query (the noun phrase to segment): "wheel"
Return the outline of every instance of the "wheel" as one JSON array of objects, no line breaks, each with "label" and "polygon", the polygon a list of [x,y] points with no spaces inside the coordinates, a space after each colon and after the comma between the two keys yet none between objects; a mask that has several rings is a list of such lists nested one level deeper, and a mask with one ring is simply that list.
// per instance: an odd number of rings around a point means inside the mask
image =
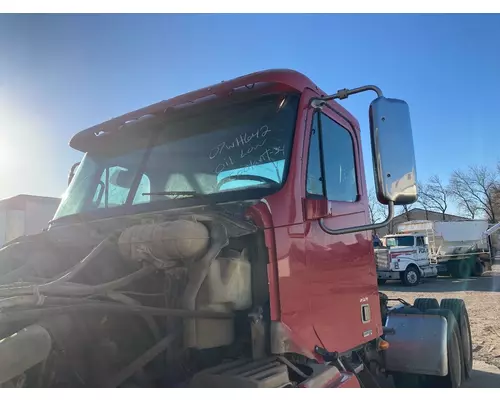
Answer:
[{"label": "wheel", "polygon": [[447,269],[443,271],[439,271],[438,269],[438,275],[436,276],[443,277],[449,277],[451,275],[449,270],[447,267]]},{"label": "wheel", "polygon": [[458,279],[464,279],[469,278],[472,274],[473,266],[470,259],[464,259],[457,261],[455,265],[453,267],[451,273],[452,277]]},{"label": "wheel", "polygon": [[446,263],[447,270],[449,274],[452,278],[458,279],[460,278],[459,269],[459,262],[457,261],[450,261]]},{"label": "wheel", "polygon": [[415,307],[422,311],[425,311],[429,309],[438,309],[440,308],[438,300],[434,298],[417,298],[414,302],[414,307]]},{"label": "wheel", "polygon": [[477,277],[481,277],[484,272],[485,268],[484,264],[481,261],[477,260],[472,271],[472,276]]},{"label": "wheel", "polygon": [[420,272],[416,266],[411,265],[407,267],[405,271],[401,273],[401,279],[404,285],[407,286],[415,286],[419,284],[421,275],[420,276]]},{"label": "wheel", "polygon": [[382,285],[386,283],[387,280],[385,279],[378,279],[378,285]]},{"label": "wheel", "polygon": [[463,361],[461,348],[460,343],[460,335],[458,327],[453,329],[453,333],[451,339],[448,344],[448,368],[449,372],[447,376],[439,380],[445,385],[442,386],[453,388],[457,388],[461,387],[463,380]]},{"label": "wheel", "polygon": [[462,299],[441,299],[441,308],[449,310],[453,313],[457,321],[461,336],[463,357],[464,375],[466,379],[470,378],[472,373],[473,365],[472,334],[471,334],[470,323],[465,303]]},{"label": "wheel", "polygon": [[464,381],[463,354],[461,337],[458,323],[452,311],[442,308],[427,310],[424,314],[438,315],[443,316],[448,321],[447,340],[448,366],[448,373],[445,377],[431,376],[427,376],[425,383],[427,387],[436,387],[459,388]]}]

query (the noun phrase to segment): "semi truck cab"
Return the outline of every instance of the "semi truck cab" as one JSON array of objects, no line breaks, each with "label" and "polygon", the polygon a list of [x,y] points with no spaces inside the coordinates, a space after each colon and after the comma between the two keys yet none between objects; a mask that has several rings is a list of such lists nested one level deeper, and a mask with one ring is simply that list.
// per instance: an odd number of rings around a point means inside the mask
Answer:
[{"label": "semi truck cab", "polygon": [[437,277],[438,273],[437,266],[430,263],[429,250],[426,234],[409,234],[402,234],[386,235],[383,239],[385,247],[375,249],[376,257],[378,281],[380,285],[389,280],[401,280],[403,284],[410,286],[414,286],[419,284],[421,278]]},{"label": "semi truck cab", "polygon": [[[346,387],[377,386],[390,375],[400,384],[416,377],[428,385],[437,376],[451,386],[460,386],[462,364],[467,365],[458,345],[459,327],[449,312],[406,303],[392,306],[387,296],[379,293],[371,232],[390,223],[395,205],[412,204],[417,198],[415,161],[409,107],[404,101],[384,97],[378,86],[363,86],[329,95],[304,75],[292,70],[270,70],[247,75],[170,99],[93,126],[75,135],[69,145],[83,153],[82,162],[70,171],[68,189],[47,231],[0,249],[0,292],[2,315],[0,350],[0,383],[8,385],[89,387]],[[389,209],[386,221],[371,225],[359,123],[338,101],[368,90],[376,95],[369,108],[372,157],[377,199]],[[7,354],[20,354],[14,363]]]}]

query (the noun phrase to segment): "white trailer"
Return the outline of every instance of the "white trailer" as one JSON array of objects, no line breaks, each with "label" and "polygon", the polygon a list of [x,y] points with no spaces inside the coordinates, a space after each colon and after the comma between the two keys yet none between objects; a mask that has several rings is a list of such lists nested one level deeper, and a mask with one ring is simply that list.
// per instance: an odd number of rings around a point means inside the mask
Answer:
[{"label": "white trailer", "polygon": [[57,198],[27,195],[19,195],[8,199],[0,200],[0,248],[6,243],[21,236],[39,233],[48,226],[48,222],[52,219],[59,205],[61,199]]},{"label": "white trailer", "polygon": [[436,265],[440,274],[449,274],[457,278],[463,278],[471,276],[480,276],[486,270],[490,269],[492,261],[488,220],[440,221],[424,221],[410,221],[399,224],[397,229],[399,234],[425,234],[430,264]]}]

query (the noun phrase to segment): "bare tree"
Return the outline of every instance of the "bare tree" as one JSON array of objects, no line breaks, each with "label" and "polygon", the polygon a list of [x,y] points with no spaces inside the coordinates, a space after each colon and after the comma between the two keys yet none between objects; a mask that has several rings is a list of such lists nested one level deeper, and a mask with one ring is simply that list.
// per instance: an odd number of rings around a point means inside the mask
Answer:
[{"label": "bare tree", "polygon": [[495,194],[500,186],[500,166],[495,170],[482,166],[471,166],[465,172],[460,170],[454,171],[451,178],[451,182],[460,192],[462,196],[474,202],[477,206],[476,214],[479,210],[483,211],[490,222],[496,222],[498,217],[498,213],[495,206]]},{"label": "bare tree", "polygon": [[432,175],[426,183],[419,183],[419,204],[425,204],[426,209],[441,213],[444,222],[449,203],[450,192],[446,186],[437,175]]},{"label": "bare tree", "polygon": [[369,207],[370,221],[372,224],[380,222],[387,218],[387,209],[382,204],[378,202],[375,192],[372,188],[368,195],[369,203]]},{"label": "bare tree", "polygon": [[460,210],[468,217],[474,219],[478,214],[481,210],[481,206],[478,200],[467,189],[461,179],[458,178],[455,172],[452,176],[448,187],[450,192],[450,196],[455,200]]},{"label": "bare tree", "polygon": [[425,212],[425,219],[428,220],[429,218],[429,211],[431,211],[426,201],[428,199],[424,196],[422,196],[422,192],[425,191],[424,186],[421,182],[417,182],[418,199],[416,203],[414,204],[418,204]]},{"label": "bare tree", "polygon": [[401,206],[402,210],[401,215],[403,215],[404,214],[407,221],[409,221],[411,220],[411,216],[410,211],[414,208],[414,204],[406,204],[408,205],[403,205]]}]

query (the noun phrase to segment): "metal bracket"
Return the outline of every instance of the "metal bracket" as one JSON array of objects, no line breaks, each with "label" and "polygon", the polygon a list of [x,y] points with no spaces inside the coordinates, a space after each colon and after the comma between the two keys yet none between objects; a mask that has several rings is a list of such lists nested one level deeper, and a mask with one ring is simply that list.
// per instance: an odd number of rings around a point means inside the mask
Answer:
[{"label": "metal bracket", "polygon": [[330,352],[327,350],[319,346],[315,346],[314,351],[316,353],[322,357],[325,361],[326,362],[336,362],[339,358],[339,353],[337,352]]},{"label": "metal bracket", "polygon": [[310,106],[314,108],[321,108],[326,105],[328,101],[337,99],[342,100],[347,99],[351,95],[356,94],[367,91],[374,91],[379,98],[383,96],[382,90],[378,87],[374,85],[367,85],[363,86],[353,89],[342,89],[337,91],[334,95],[319,97],[312,98],[310,102]]}]

